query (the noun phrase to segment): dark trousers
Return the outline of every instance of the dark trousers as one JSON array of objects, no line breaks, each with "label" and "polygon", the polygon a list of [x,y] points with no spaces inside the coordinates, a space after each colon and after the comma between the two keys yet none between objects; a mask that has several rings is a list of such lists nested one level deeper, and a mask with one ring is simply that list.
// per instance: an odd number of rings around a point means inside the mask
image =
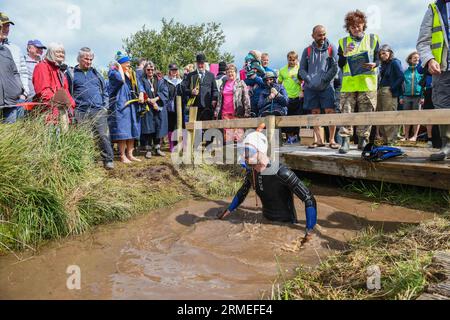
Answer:
[{"label": "dark trousers", "polygon": [[[287,109],[288,107],[288,116],[302,115],[304,114],[303,105],[303,98],[296,98],[294,99],[289,99]],[[299,135],[299,127],[295,127],[291,128],[283,128],[282,131],[284,133],[291,136],[294,135]]]},{"label": "dark trousers", "polygon": [[156,132],[151,134],[141,134],[141,136],[140,143],[141,147],[148,147],[152,146],[156,147],[157,145],[161,145],[161,138],[157,138]]},{"label": "dark trousers", "polygon": [[108,119],[108,111],[105,109],[88,109],[85,111],[75,108],[75,119],[77,123],[89,125],[97,141],[98,146],[101,152],[101,157],[104,162],[112,162],[114,159],[113,148],[112,148],[108,124],[107,117]]}]

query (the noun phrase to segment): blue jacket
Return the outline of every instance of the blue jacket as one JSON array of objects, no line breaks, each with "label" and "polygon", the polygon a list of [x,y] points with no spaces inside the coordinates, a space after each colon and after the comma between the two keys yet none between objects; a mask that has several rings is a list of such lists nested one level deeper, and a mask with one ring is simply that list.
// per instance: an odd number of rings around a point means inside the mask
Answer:
[{"label": "blue jacket", "polygon": [[75,101],[77,110],[84,111],[90,108],[99,109],[109,107],[108,96],[108,91],[103,77],[93,68],[92,68],[85,72],[81,70],[77,65],[73,70],[73,74],[70,72],[66,73],[68,74],[69,89]]},{"label": "blue jacket", "polygon": [[390,87],[393,97],[399,97],[403,94],[404,76],[401,63],[398,59],[394,58],[393,60],[386,63],[381,63],[380,74],[380,80],[379,87]]},{"label": "blue jacket", "polygon": [[279,84],[274,84],[273,87],[278,91],[278,95],[272,100],[269,100],[268,98],[271,92],[271,88],[265,85],[264,88],[259,97],[258,108],[258,115],[261,116],[265,112],[270,111],[268,112],[279,111],[282,115],[287,115],[287,111],[288,97],[287,93],[283,85]]},{"label": "blue jacket", "polygon": [[139,110],[139,106],[137,103],[133,103],[126,105],[128,101],[138,98],[140,92],[145,92],[142,83],[138,77],[135,89],[127,76],[125,80],[122,77],[120,72],[115,68],[114,68],[109,71],[108,76],[109,80],[108,87],[110,112],[108,119],[111,137],[111,141],[118,141],[138,139],[140,137],[141,125],[141,120],[138,114]]},{"label": "blue jacket", "polygon": [[405,89],[403,95],[406,96],[416,96],[414,97],[422,96],[423,92],[422,93],[422,88],[420,84],[420,82],[423,76],[422,73],[423,73],[423,69],[418,67],[419,66],[410,66],[406,69],[404,73]]}]

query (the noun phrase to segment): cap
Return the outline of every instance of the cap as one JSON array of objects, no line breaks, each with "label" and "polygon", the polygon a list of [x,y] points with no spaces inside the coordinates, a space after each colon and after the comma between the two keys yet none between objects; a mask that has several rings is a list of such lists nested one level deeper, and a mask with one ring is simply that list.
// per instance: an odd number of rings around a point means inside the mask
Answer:
[{"label": "cap", "polygon": [[120,51],[119,50],[116,54],[116,60],[119,64],[123,64],[123,63],[131,61],[130,57],[125,54],[124,54]]},{"label": "cap", "polygon": [[169,63],[168,69],[171,70],[178,70],[178,66],[174,63],[170,64]]},{"label": "cap", "polygon": [[9,18],[7,15],[1,12],[0,13],[0,21],[2,25],[5,24],[9,24],[7,23],[14,25],[15,25]]},{"label": "cap", "polygon": [[259,132],[252,132],[243,140],[244,146],[249,145],[253,146],[256,150],[262,153],[266,154],[268,150],[268,141],[266,137],[263,133]]},{"label": "cap", "polygon": [[35,39],[36,40],[29,40],[27,45],[32,45],[38,48],[42,49],[46,49],[48,48],[44,46],[39,40]]},{"label": "cap", "polygon": [[206,62],[206,56],[202,53],[198,53],[200,54],[197,54],[196,58],[196,62],[198,63],[202,63]]},{"label": "cap", "polygon": [[276,78],[277,77],[275,73],[271,71],[267,71],[265,74],[264,79],[272,78]]}]

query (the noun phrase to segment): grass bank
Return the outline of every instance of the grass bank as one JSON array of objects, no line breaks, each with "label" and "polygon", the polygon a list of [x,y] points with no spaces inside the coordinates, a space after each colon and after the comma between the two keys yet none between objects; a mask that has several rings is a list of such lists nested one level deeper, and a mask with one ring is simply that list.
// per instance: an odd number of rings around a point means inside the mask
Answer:
[{"label": "grass bank", "polygon": [[[417,298],[423,291],[427,284],[439,281],[440,271],[429,269],[434,251],[450,250],[450,220],[445,217],[422,223],[415,227],[406,227],[392,234],[384,234],[371,229],[361,233],[358,237],[349,243],[350,249],[331,256],[316,268],[310,269],[302,267],[297,269],[295,278],[286,282],[282,288],[273,293],[273,299],[317,299],[322,300],[361,299],[398,299],[407,300]],[[381,274],[381,290],[369,290],[367,286],[368,270],[374,266],[378,267]]]},{"label": "grass bank", "polygon": [[232,196],[239,186],[240,172],[229,173],[218,167],[210,166],[197,167],[195,171],[188,167],[177,169],[172,167],[168,158],[157,158],[128,166],[117,163],[116,170],[107,173],[95,160],[99,153],[88,128],[83,126],[71,127],[67,133],[59,132],[55,127],[47,126],[41,121],[35,119],[11,125],[0,125],[0,205],[0,253],[19,249],[35,247],[45,241],[82,233],[97,225],[115,221],[122,221],[158,208],[170,206],[181,200],[202,194],[212,198],[220,198]]},{"label": "grass bank", "polygon": [[381,182],[357,180],[343,184],[343,190],[347,192],[361,195],[374,202],[375,205],[382,203],[386,203],[415,209],[440,213],[444,213],[450,210],[450,191],[422,187],[401,185]]}]

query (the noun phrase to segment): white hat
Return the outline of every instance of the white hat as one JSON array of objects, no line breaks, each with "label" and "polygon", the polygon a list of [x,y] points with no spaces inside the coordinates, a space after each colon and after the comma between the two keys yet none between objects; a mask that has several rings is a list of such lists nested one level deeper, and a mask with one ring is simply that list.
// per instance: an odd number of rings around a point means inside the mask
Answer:
[{"label": "white hat", "polygon": [[250,134],[243,140],[244,145],[248,144],[256,148],[256,150],[262,153],[266,154],[268,150],[268,142],[266,137],[263,133],[259,132],[254,132]]}]

